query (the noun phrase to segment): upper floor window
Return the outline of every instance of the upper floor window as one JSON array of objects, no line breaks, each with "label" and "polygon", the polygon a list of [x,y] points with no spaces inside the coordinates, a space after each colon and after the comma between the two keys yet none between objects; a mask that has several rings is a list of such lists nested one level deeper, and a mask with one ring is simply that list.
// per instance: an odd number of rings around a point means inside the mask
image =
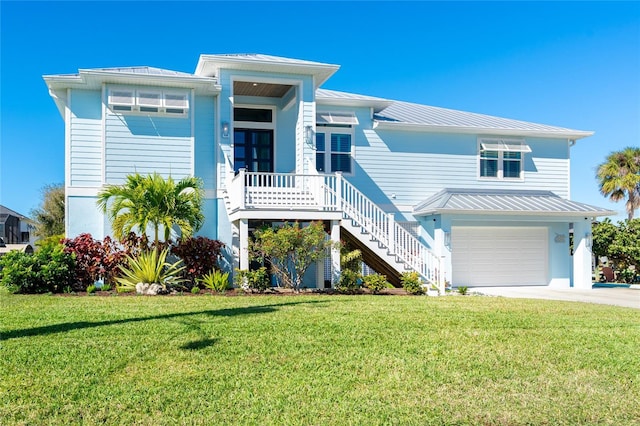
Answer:
[{"label": "upper floor window", "polygon": [[349,129],[327,129],[319,128],[316,133],[316,168],[318,172],[332,173],[338,171],[349,174],[352,173],[353,145],[352,140],[352,134]]},{"label": "upper floor window", "polygon": [[189,99],[187,91],[173,90],[118,88],[111,88],[109,92],[108,103],[110,109],[115,113],[124,112],[148,114],[152,114],[176,116],[183,116],[187,115],[189,108]]},{"label": "upper floor window", "polygon": [[353,112],[318,112],[316,115],[316,168],[317,172],[331,173],[339,171],[346,174],[353,174],[353,160],[355,152],[353,140],[354,136],[354,126],[359,124],[358,120]]},{"label": "upper floor window", "polygon": [[515,139],[490,139],[484,138],[479,140],[479,174],[480,178],[509,179],[520,180],[524,178],[524,172],[523,161],[525,153],[531,152],[530,147],[525,144],[523,140]]}]

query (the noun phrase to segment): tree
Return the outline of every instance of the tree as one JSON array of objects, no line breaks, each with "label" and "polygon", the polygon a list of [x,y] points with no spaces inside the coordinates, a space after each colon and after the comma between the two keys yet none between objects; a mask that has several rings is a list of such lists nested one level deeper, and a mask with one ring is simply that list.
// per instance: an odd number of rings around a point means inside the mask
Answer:
[{"label": "tree", "polygon": [[612,152],[598,168],[597,173],[597,177],[599,181],[600,191],[605,197],[609,197],[612,201],[617,202],[626,198],[626,209],[629,220],[633,219],[635,209],[640,208],[640,148],[632,147],[628,147],[620,151]]},{"label": "tree", "polygon": [[168,240],[174,227],[178,228],[183,238],[189,237],[201,227],[204,219],[202,212],[202,203],[203,193],[201,180],[194,177],[187,177],[175,182],[170,176],[165,180],[161,175],[155,173],[144,176],[138,173],[128,176],[125,183],[121,185],[107,185],[98,195],[97,205],[111,220],[114,234],[117,239],[122,239],[131,232],[145,233],[150,226],[153,230],[154,242],[157,251],[159,247],[159,236],[160,228],[164,229],[164,241]]},{"label": "tree", "polygon": [[602,222],[594,222],[592,225],[592,252],[597,259],[604,256],[611,257],[610,248],[614,241],[618,232],[618,227],[614,224],[613,224],[609,218],[605,218]]},{"label": "tree", "polygon": [[309,266],[325,255],[325,249],[331,246],[331,241],[326,240],[326,234],[322,222],[314,222],[303,228],[297,222],[293,224],[286,223],[283,227],[277,229],[272,227],[256,230],[254,236],[249,245],[250,254],[252,259],[261,262],[267,261],[271,263],[272,270],[280,282],[287,288],[292,288],[296,293],[300,290],[303,278]]},{"label": "tree", "polygon": [[65,190],[63,184],[54,184],[45,186],[41,189],[42,195],[42,201],[39,207],[31,211],[31,216],[36,223],[35,235],[41,238],[45,238],[57,235],[63,235],[65,232]]}]

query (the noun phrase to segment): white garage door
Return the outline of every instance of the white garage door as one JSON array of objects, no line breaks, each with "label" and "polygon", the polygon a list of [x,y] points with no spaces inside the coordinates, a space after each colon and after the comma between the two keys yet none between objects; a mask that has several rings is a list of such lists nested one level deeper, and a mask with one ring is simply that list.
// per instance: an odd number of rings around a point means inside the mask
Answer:
[{"label": "white garage door", "polygon": [[547,266],[548,262],[548,253],[547,228],[543,227],[452,227],[451,245],[452,251],[452,282],[454,286],[503,286],[526,285],[548,285],[548,280]]}]

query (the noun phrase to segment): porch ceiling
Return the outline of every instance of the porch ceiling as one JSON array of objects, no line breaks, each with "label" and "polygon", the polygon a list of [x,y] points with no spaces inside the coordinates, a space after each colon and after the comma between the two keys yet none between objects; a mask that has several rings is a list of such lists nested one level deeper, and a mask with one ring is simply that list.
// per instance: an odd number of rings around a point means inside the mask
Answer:
[{"label": "porch ceiling", "polygon": [[264,83],[252,82],[234,81],[233,88],[234,96],[249,96],[268,97],[281,98],[291,89],[292,85]]}]

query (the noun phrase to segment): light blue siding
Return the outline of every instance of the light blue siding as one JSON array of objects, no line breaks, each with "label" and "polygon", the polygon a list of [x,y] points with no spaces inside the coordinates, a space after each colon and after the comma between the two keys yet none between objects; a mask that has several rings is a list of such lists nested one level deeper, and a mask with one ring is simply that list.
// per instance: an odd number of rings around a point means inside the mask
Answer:
[{"label": "light blue siding", "polygon": [[477,135],[436,134],[402,131],[380,131],[366,129],[356,133],[356,173],[350,180],[377,203],[384,205],[394,204],[412,206],[444,188],[456,188],[549,190],[564,198],[568,198],[569,165],[567,143],[561,140],[525,139],[533,151],[524,155],[524,181],[494,180],[483,180],[478,178],[478,152]]},{"label": "light blue siding", "polygon": [[67,221],[66,237],[73,238],[83,233],[90,233],[96,239],[102,240],[105,235],[111,234],[110,227],[104,215],[100,212],[96,206],[96,197],[70,196],[66,199],[68,216]]},{"label": "light blue siding", "polygon": [[203,182],[205,190],[216,190],[216,149],[215,126],[215,97],[196,96],[195,103],[195,124],[194,135],[195,165],[194,163],[195,176],[200,178]]},{"label": "light blue siding", "polygon": [[99,187],[102,180],[102,112],[101,91],[74,90],[71,93],[70,110],[71,114],[69,126],[70,132],[70,172],[71,180],[69,184],[74,187]]},{"label": "light blue siding", "polygon": [[192,154],[191,121],[189,117],[184,118],[136,115],[118,115],[107,112],[105,125],[106,141],[106,182],[112,184],[118,184],[123,182],[127,175],[137,172],[143,174],[157,172],[165,176],[171,175],[174,179],[179,179],[192,174]]}]

